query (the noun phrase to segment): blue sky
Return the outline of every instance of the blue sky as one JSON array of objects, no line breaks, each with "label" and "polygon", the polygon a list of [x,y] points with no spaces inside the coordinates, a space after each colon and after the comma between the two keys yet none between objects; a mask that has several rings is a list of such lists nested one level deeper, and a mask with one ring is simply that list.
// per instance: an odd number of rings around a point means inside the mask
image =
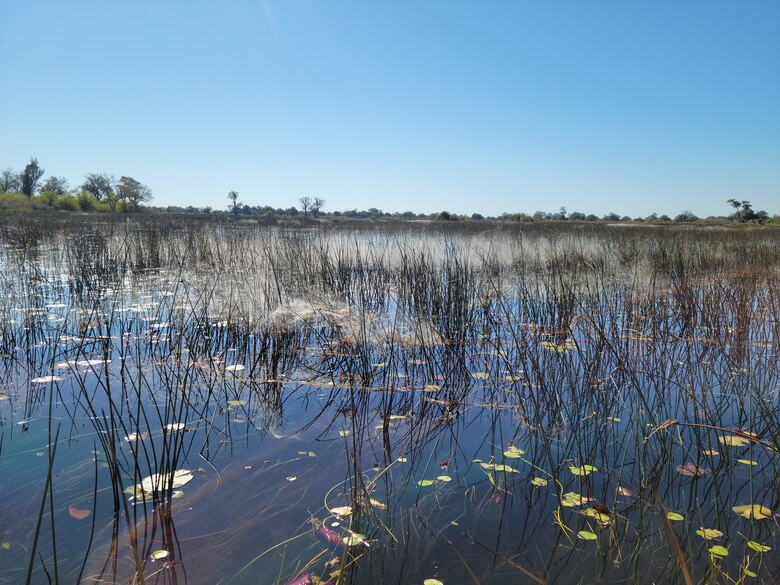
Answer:
[{"label": "blue sky", "polygon": [[21,168],[35,155],[49,174],[67,177],[73,187],[90,171],[132,176],[153,188],[155,205],[227,207],[230,189],[249,205],[294,206],[302,195],[325,198],[327,211],[375,207],[388,211],[484,213],[572,210],[637,215],[691,211],[701,216],[729,213],[728,198],[749,199],[755,208],[780,214],[780,2],[663,1],[481,2],[449,1],[157,1],[9,0],[0,4],[0,167]]}]

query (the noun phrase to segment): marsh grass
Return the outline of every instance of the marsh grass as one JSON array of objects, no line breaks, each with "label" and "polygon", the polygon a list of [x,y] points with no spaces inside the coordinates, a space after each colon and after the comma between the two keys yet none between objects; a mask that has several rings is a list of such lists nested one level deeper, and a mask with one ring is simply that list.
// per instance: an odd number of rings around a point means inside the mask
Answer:
[{"label": "marsh grass", "polygon": [[[24,565],[28,582],[211,583],[286,582],[300,575],[358,583],[419,581],[433,577],[478,583],[705,582],[739,583],[777,578],[775,519],[751,520],[736,516],[732,506],[755,503],[778,511],[780,239],[774,231],[708,228],[560,225],[321,224],[285,225],[144,218],[93,218],[3,223],[0,287],[0,470],[15,472],[0,508],[4,561],[0,582],[16,583]],[[323,527],[357,544],[345,548],[316,536]],[[69,501],[92,514],[84,523],[67,515]],[[724,534],[709,542],[695,533],[706,526]],[[772,550],[758,555],[746,542],[768,545]],[[710,553],[714,543],[729,548],[725,558]],[[193,477],[185,486],[175,484],[187,469]],[[681,514],[683,521],[665,520],[667,510]],[[348,506],[350,515],[330,512]]]}]

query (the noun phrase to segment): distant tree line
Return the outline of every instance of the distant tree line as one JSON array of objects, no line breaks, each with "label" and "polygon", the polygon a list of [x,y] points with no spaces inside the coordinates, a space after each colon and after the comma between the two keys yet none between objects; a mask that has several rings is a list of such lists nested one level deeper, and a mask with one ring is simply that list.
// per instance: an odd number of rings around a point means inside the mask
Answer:
[{"label": "distant tree line", "polygon": [[611,212],[600,216],[567,210],[564,206],[555,212],[537,211],[531,214],[522,212],[504,213],[497,217],[485,216],[481,214],[462,215],[444,210],[432,213],[398,212],[386,212],[374,207],[364,210],[324,211],[325,199],[318,197],[300,196],[297,206],[283,208],[266,205],[249,205],[239,201],[239,192],[230,190],[227,196],[229,203],[226,210],[207,207],[181,206],[152,207],[145,205],[152,200],[152,191],[148,186],[129,176],[116,177],[105,173],[88,173],[78,187],[71,189],[65,177],[49,176],[44,179],[45,173],[34,156],[20,172],[8,167],[0,171],[0,207],[41,209],[48,208],[83,211],[147,211],[159,213],[178,213],[187,214],[280,217],[296,217],[305,219],[338,218],[385,220],[468,221],[498,220],[512,222],[530,222],[557,221],[622,223],[627,222],[660,223],[730,222],[760,224],[767,223],[780,224],[780,216],[770,217],[765,210],[754,211],[750,201],[733,198],[726,201],[735,210],[731,215],[700,218],[688,209],[673,217],[653,213],[645,217],[632,217]]},{"label": "distant tree line", "polygon": [[152,191],[148,186],[129,176],[122,176],[118,179],[113,175],[102,173],[90,173],[85,176],[83,183],[74,189],[70,189],[68,181],[64,177],[50,176],[43,180],[45,171],[34,156],[20,172],[9,167],[0,171],[0,203],[5,207],[40,209],[49,208],[78,211],[120,211],[129,212],[140,211],[143,204],[152,200]]}]

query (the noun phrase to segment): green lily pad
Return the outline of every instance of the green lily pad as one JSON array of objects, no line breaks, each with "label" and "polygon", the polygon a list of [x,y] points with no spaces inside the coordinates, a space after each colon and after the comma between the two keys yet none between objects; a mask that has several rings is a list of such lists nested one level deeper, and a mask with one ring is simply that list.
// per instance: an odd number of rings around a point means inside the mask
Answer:
[{"label": "green lily pad", "polygon": [[542,487],[547,486],[548,484],[548,480],[539,477],[535,477],[531,480],[531,484],[535,486]]},{"label": "green lily pad", "polygon": [[770,518],[774,514],[772,510],[764,506],[755,504],[748,504],[746,505],[733,506],[732,510],[742,517],[754,520],[760,520]]},{"label": "green lily pad", "polygon": [[703,528],[696,530],[696,534],[700,536],[706,540],[713,540],[722,537],[723,533],[719,530],[711,528]]},{"label": "green lily pad", "polygon": [[719,545],[715,545],[709,549],[710,556],[721,558],[728,556],[729,552],[725,547]]},{"label": "green lily pad", "polygon": [[577,533],[578,538],[585,540],[597,540],[597,535],[590,531],[582,530]]},{"label": "green lily pad", "polygon": [[761,554],[771,551],[771,547],[759,543],[751,540],[747,542],[747,546],[753,550]]},{"label": "green lily pad", "polygon": [[430,486],[434,484],[434,480],[426,479],[422,479],[417,482],[418,485],[422,487],[426,487]]},{"label": "green lily pad", "polygon": [[675,512],[669,511],[671,512],[667,512],[667,518],[671,521],[684,521],[684,516],[676,512]]},{"label": "green lily pad", "polygon": [[596,467],[587,464],[578,467],[572,466],[568,469],[575,475],[580,476],[584,476],[588,475],[593,472],[598,471]]}]

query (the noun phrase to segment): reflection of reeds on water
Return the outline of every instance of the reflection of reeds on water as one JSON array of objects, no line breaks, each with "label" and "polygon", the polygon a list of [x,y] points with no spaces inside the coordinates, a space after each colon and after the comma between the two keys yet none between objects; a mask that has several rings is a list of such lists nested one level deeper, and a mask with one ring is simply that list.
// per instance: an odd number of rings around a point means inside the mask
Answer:
[{"label": "reflection of reeds on water", "polygon": [[[750,572],[770,581],[778,569],[775,550],[753,554],[746,541],[774,547],[773,519],[751,521],[734,514],[732,506],[755,503],[777,511],[777,449],[780,444],[778,247],[775,232],[642,227],[493,225],[490,230],[432,225],[286,227],[145,217],[122,220],[3,224],[0,324],[0,418],[9,429],[21,418],[33,434],[45,420],[50,454],[24,473],[45,481],[38,509],[22,519],[0,506],[0,523],[26,533],[28,580],[147,583],[264,582],[284,582],[298,575],[360,583],[446,578],[489,583],[516,581],[568,583],[597,581],[742,582]],[[58,507],[75,497],[93,516],[69,537]],[[730,555],[712,557],[713,544],[695,533],[704,526],[721,531]],[[0,429],[0,467],[13,465],[7,446],[21,439]],[[85,436],[98,453],[68,468]],[[317,529],[328,529],[355,546],[317,538]],[[193,472],[190,485],[175,487],[183,469]],[[677,512],[683,521],[665,519],[664,511]],[[154,489],[138,489],[151,476]]]}]

